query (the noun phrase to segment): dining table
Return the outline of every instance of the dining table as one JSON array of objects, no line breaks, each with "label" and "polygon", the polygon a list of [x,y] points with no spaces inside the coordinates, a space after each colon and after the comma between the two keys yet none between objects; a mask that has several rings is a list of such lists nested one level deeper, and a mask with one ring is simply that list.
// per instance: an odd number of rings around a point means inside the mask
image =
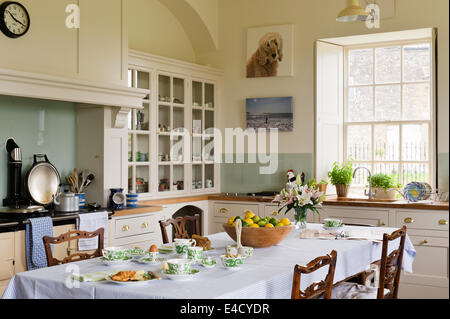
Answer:
[{"label": "dining table", "polygon": [[[226,246],[236,244],[225,232],[208,235],[212,249],[204,252],[205,256],[214,258],[218,263],[212,268],[206,268],[200,265],[193,267],[200,271],[188,281],[176,281],[168,278],[161,272],[161,264],[149,265],[132,261],[128,266],[116,267],[103,264],[100,258],[91,259],[18,273],[11,280],[3,296],[4,299],[207,299],[289,299],[291,295],[294,265],[305,265],[317,257],[329,254],[333,250],[338,251],[334,279],[335,284],[368,269],[371,263],[381,259],[382,243],[369,239],[351,240],[339,237],[331,239],[301,238],[298,230],[293,230],[283,241],[276,245],[266,248],[255,248],[251,257],[246,258],[243,265],[237,270],[226,269],[222,264],[220,256],[225,254]],[[81,282],[73,279],[73,274],[85,274],[101,272],[112,272],[118,270],[142,270],[151,271],[160,276],[162,280],[150,280],[143,285],[127,286],[104,280],[93,282]],[[408,236],[406,236],[402,267],[403,271],[411,272],[416,252]],[[310,274],[302,275],[300,289],[304,289],[313,283],[324,279],[328,271],[326,266]],[[344,226],[344,230],[357,229],[391,234],[396,228],[379,227]],[[389,252],[398,248],[399,238],[389,243]],[[322,224],[307,224],[307,229],[322,230]],[[164,254],[160,253],[160,257],[167,259],[177,258],[176,254]]]}]

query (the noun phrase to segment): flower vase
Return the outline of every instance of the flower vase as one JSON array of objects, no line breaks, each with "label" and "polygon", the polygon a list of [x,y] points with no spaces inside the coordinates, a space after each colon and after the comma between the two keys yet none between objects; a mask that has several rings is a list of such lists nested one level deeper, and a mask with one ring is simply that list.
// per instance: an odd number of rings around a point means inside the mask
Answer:
[{"label": "flower vase", "polygon": [[295,229],[300,232],[306,229],[307,217],[307,210],[309,209],[301,208],[295,208],[295,216],[294,214],[295,222]]}]

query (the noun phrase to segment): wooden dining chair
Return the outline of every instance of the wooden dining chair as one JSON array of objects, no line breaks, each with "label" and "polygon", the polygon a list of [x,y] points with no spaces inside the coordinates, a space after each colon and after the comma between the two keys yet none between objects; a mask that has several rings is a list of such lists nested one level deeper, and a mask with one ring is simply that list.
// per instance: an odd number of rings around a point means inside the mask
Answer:
[{"label": "wooden dining chair", "polygon": [[[104,228],[100,228],[92,232],[83,231],[79,230],[71,231],[64,233],[59,236],[55,237],[45,236],[43,238],[45,250],[47,261],[48,266],[53,266],[92,258],[101,257],[104,246]],[[78,252],[70,255],[61,260],[59,260],[53,257],[51,248],[50,244],[62,244],[62,243],[74,240],[96,238],[94,237],[98,236],[98,245],[96,250],[92,253],[84,253]]]},{"label": "wooden dining chair", "polygon": [[[165,220],[160,220],[159,222],[161,230],[163,243],[165,244],[169,243],[169,239],[167,233],[166,227],[173,225],[173,233],[172,238],[183,239],[181,238],[187,239],[191,238],[193,234],[201,235],[200,230],[200,214],[196,214],[193,216],[177,217],[177,218]],[[194,231],[188,231],[186,224],[188,222],[192,223],[194,227],[193,226]]]},{"label": "wooden dining chair", "polygon": [[[395,231],[390,235],[385,233],[383,236],[382,252],[380,261],[376,262],[379,266],[379,281],[378,288],[364,286],[356,283],[345,282],[337,284],[333,287],[332,298],[339,299],[398,299],[398,294],[402,263],[406,237],[407,227],[403,226],[402,228]],[[399,238],[401,239],[398,247],[389,254],[388,255],[389,243]]]},{"label": "wooden dining chair", "polygon": [[[337,253],[334,249],[329,255],[318,257],[308,263],[305,267],[303,266],[296,265],[294,269],[293,283],[292,288],[291,299],[313,299],[322,297],[325,299],[330,299],[331,297],[336,263],[337,259]],[[300,290],[301,274],[309,274],[316,271],[321,268],[326,266],[329,265],[328,273],[324,280],[312,284],[303,291]]]}]

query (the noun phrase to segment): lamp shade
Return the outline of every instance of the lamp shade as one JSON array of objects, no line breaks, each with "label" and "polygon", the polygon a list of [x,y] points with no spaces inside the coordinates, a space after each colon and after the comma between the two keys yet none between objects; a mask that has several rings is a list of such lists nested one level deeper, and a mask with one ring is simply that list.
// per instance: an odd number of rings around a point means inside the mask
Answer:
[{"label": "lamp shade", "polygon": [[340,12],[336,20],[340,22],[342,22],[366,21],[366,20],[369,15],[369,14],[365,9],[360,6],[359,1],[360,0],[348,0],[348,4],[346,8]]}]

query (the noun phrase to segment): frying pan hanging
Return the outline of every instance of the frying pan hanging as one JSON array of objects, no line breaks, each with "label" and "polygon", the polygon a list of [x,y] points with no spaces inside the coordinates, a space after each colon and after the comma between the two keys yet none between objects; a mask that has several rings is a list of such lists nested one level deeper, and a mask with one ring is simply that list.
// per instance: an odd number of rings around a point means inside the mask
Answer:
[{"label": "frying pan hanging", "polygon": [[[60,176],[57,170],[48,160],[47,156],[42,154],[35,154],[32,167],[31,167],[26,176],[26,190],[31,199],[36,203],[42,205],[47,205],[52,203],[54,196],[57,194],[60,183]],[[44,158],[44,161],[38,161],[38,158]]]}]

